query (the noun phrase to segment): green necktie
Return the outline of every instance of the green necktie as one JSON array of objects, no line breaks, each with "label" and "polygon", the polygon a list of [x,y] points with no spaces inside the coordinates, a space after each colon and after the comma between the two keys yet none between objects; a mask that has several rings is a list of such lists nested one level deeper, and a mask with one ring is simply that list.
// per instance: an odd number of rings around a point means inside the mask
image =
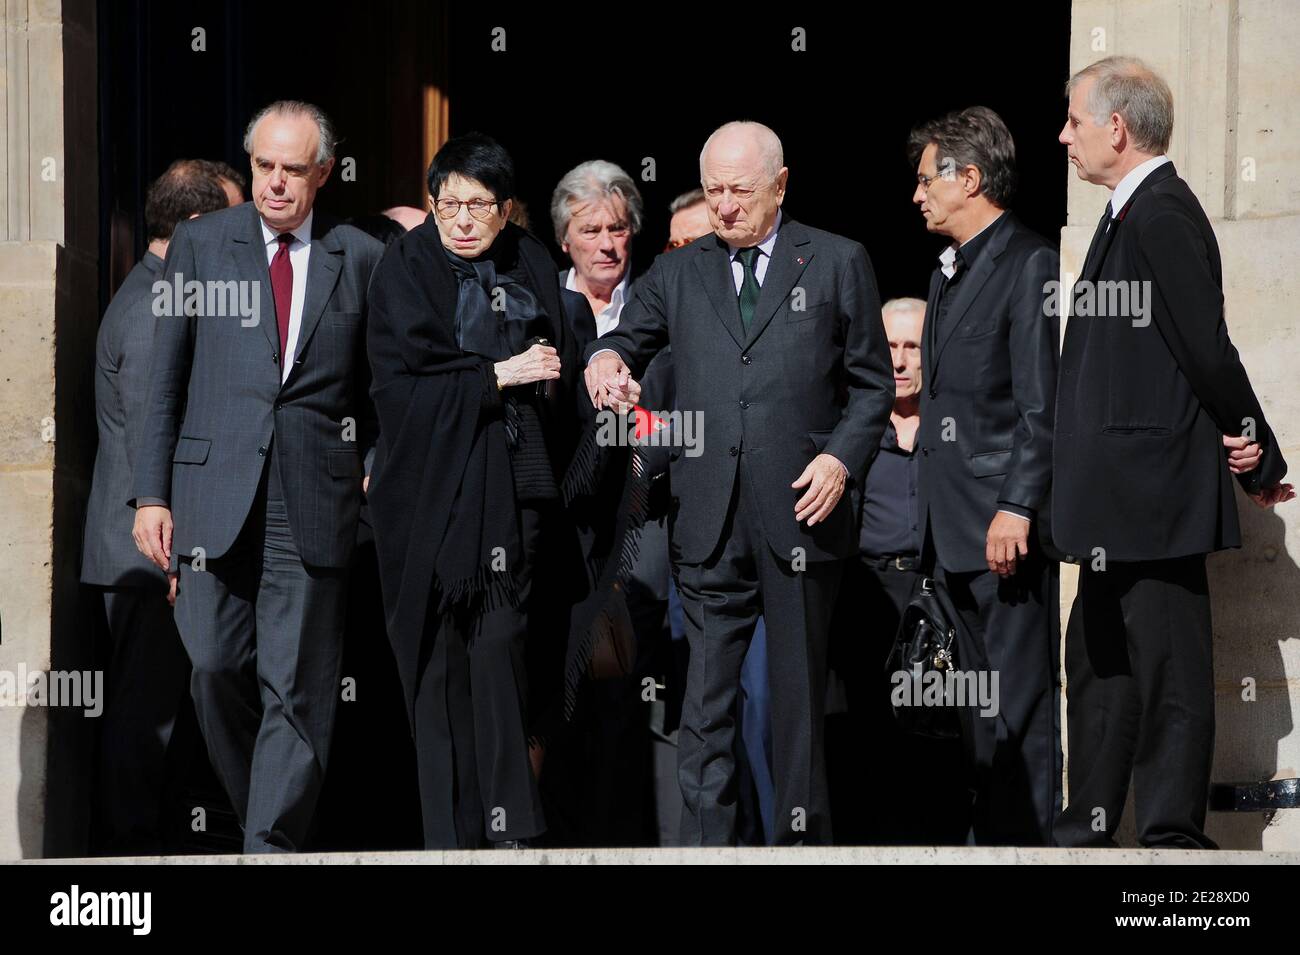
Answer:
[{"label": "green necktie", "polygon": [[755,270],[755,263],[761,251],[756,247],[741,249],[736,256],[741,260],[744,270],[742,284],[739,293],[739,305],[744,331],[748,333],[756,308],[759,299],[760,289]]}]

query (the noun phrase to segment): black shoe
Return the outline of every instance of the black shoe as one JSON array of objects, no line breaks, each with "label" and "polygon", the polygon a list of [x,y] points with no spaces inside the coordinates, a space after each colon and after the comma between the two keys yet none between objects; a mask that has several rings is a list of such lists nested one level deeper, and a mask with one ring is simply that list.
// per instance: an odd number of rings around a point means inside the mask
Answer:
[{"label": "black shoe", "polygon": [[504,840],[492,843],[493,849],[502,849],[506,850],[515,849],[524,849],[531,848],[527,839],[520,839],[516,840]]}]

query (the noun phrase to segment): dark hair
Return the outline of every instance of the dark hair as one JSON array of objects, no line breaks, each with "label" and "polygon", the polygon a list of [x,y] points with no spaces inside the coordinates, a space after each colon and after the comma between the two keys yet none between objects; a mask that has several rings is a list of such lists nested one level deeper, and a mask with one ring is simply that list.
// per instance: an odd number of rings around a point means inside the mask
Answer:
[{"label": "dark hair", "polygon": [[149,240],[170,239],[177,224],[196,214],[202,214],[226,208],[228,204],[228,197],[217,179],[205,172],[195,160],[176,160],[167,169],[148,189],[145,206],[145,218]]},{"label": "dark hair", "polygon": [[242,193],[247,187],[248,183],[246,176],[225,162],[216,160],[201,160],[193,160],[197,166],[204,172],[215,179],[228,181],[236,185]]},{"label": "dark hair", "polygon": [[406,234],[406,230],[399,222],[382,214],[368,214],[351,218],[349,224],[387,245]]},{"label": "dark hair", "polygon": [[428,170],[427,183],[430,196],[437,198],[441,188],[452,174],[479,181],[491,191],[496,201],[503,204],[514,196],[515,178],[514,165],[509,153],[492,138],[477,132],[471,132],[448,140],[437,152]]},{"label": "dark hair", "polygon": [[917,165],[926,146],[936,144],[941,170],[945,160],[950,158],[959,170],[972,165],[981,172],[981,191],[989,201],[1000,208],[1006,208],[1014,194],[1017,180],[1014,140],[1002,119],[991,108],[974,106],[922,124],[913,129],[908,139],[908,155],[913,167]]}]

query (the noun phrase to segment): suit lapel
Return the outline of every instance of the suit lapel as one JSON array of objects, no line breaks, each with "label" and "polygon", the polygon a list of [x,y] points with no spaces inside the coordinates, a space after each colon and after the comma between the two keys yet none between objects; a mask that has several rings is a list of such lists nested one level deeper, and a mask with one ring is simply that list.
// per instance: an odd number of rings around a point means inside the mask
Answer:
[{"label": "suit lapel", "polygon": [[783,223],[778,233],[760,290],[760,295],[750,327],[748,341],[754,342],[769,324],[781,305],[788,297],[813,257],[811,237],[799,224],[787,219]]},{"label": "suit lapel", "polygon": [[1103,233],[1096,235],[1086,257],[1079,281],[1094,282],[1102,271],[1106,258],[1124,219],[1136,201],[1155,184],[1177,175],[1172,162],[1167,162],[1147,175],[1138,186],[1110,224],[1109,228]]},{"label": "suit lapel", "polygon": [[937,361],[937,349],[935,329],[940,290],[944,281],[944,276],[940,268],[936,268],[932,273],[927,301],[926,318],[923,330],[923,357],[925,365],[925,380],[923,384],[928,387],[932,379]]},{"label": "suit lapel", "polygon": [[332,295],[338,280],[344,251],[328,220],[318,214],[313,218],[312,235],[312,248],[309,256],[302,314],[294,359],[296,364],[305,351],[320,322],[324,310]]},{"label": "suit lapel", "polygon": [[246,204],[250,211],[249,228],[231,236],[231,251],[237,267],[235,273],[256,282],[259,293],[259,324],[274,354],[279,352],[279,340],[274,301],[271,286],[265,245],[260,216],[256,211],[256,207],[251,202]]},{"label": "suit lapel", "polygon": [[994,270],[996,260],[1005,249],[1012,228],[1010,213],[1004,213],[1002,219],[992,227],[995,231],[970,268],[970,273],[958,283],[953,291],[954,297],[944,318],[944,328],[939,332],[940,338],[934,364],[936,370],[943,351],[967,312]]},{"label": "suit lapel", "polygon": [[731,336],[742,349],[746,347],[746,338],[743,328],[727,244],[715,236],[711,239],[700,243],[696,264],[704,289],[718,316]]}]

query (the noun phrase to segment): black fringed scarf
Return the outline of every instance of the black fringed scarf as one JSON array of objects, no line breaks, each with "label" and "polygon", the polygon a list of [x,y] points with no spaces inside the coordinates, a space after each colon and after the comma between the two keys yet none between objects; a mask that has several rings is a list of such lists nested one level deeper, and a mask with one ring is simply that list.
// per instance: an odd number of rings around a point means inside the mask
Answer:
[{"label": "black fringed scarf", "polygon": [[[461,340],[492,350],[458,316],[463,284],[446,254],[432,217],[391,245],[374,272],[368,296],[367,346],[373,377],[371,393],[381,425],[369,494],[388,630],[411,717],[422,646],[427,637],[429,616],[454,612],[477,614],[518,598],[513,574],[521,557],[515,487],[501,395],[496,386],[492,356],[463,349]],[[597,447],[590,403],[582,386],[581,355],[584,344],[565,321],[556,269],[543,244],[519,228],[509,224],[497,240],[510,255],[491,259],[497,280],[504,272],[535,297],[540,318],[524,323],[529,337],[548,337],[561,356],[562,378],[535,404],[556,486],[562,486],[564,514],[560,532],[577,538],[583,562],[555,570],[574,585],[565,595],[535,593],[530,612],[543,628],[565,635],[565,656],[558,705],[544,709],[567,717],[596,643],[607,636],[611,625],[608,603],[627,580],[644,516],[644,486],[626,449]]]}]

